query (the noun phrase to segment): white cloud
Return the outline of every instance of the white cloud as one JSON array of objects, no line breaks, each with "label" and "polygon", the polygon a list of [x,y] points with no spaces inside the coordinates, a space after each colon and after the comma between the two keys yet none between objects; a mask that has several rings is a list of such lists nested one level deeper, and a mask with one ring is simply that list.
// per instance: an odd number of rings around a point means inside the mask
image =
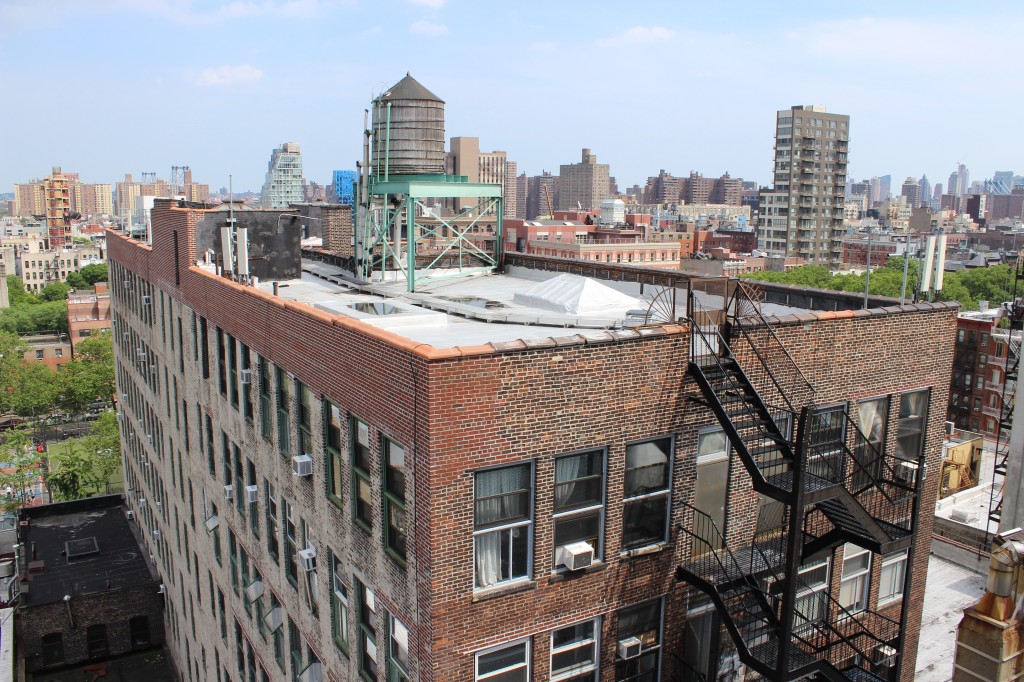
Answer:
[{"label": "white cloud", "polygon": [[406,0],[412,4],[421,6],[436,10],[441,9],[444,5],[446,0]]},{"label": "white cloud", "polygon": [[188,75],[188,79],[198,85],[207,87],[214,86],[221,86],[252,82],[260,80],[264,74],[262,70],[249,64],[225,65],[217,67],[209,67],[195,74]]},{"label": "white cloud", "polygon": [[645,27],[641,26],[634,26],[619,34],[609,38],[596,41],[600,47],[620,47],[634,45],[643,45],[670,40],[675,34],[673,30],[660,26]]},{"label": "white cloud", "polygon": [[445,24],[435,23],[424,20],[419,20],[411,25],[409,29],[410,33],[430,37],[442,37],[447,35],[449,31]]}]

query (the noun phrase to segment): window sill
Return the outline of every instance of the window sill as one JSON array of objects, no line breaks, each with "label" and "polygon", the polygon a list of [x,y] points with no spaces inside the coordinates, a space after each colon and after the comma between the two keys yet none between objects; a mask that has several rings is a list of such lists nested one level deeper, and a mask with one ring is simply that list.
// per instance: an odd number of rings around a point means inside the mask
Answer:
[{"label": "window sill", "polygon": [[893,607],[897,606],[901,604],[903,600],[903,595],[898,595],[900,596],[893,597],[883,601],[879,600],[877,604],[877,609],[884,609]]},{"label": "window sill", "polygon": [[522,580],[513,583],[500,585],[481,589],[474,591],[472,600],[474,603],[504,596],[534,589],[537,587],[537,582],[533,580]]},{"label": "window sill", "polygon": [[549,584],[564,581],[602,571],[608,569],[608,563],[601,561],[594,561],[591,565],[583,569],[572,571],[565,568],[556,569],[551,572],[549,580]]},{"label": "window sill", "polygon": [[657,543],[627,550],[620,553],[619,558],[626,559],[659,553],[671,547],[667,542],[662,541]]}]

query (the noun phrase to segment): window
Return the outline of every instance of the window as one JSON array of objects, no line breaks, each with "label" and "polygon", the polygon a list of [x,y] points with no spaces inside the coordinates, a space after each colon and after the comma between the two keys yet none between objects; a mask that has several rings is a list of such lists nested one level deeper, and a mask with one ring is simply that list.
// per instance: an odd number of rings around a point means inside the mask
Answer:
[{"label": "window", "polygon": [[478,653],[476,657],[476,668],[474,681],[479,682],[489,680],[493,682],[528,682],[531,678],[530,666],[531,656],[529,639],[523,641]]},{"label": "window", "polygon": [[927,417],[929,393],[928,389],[903,394],[900,399],[899,423],[897,431],[896,448],[896,456],[902,459],[917,462],[921,455],[924,443],[924,431]]},{"label": "window", "polygon": [[284,560],[287,580],[291,583],[293,587],[297,587],[298,577],[298,565],[296,524],[293,515],[294,511],[292,505],[286,500],[282,500],[282,509],[284,520],[284,531],[283,535],[284,547]]},{"label": "window", "polygon": [[388,612],[388,633],[389,641],[387,678],[389,682],[409,682],[410,661],[409,654],[409,630],[392,614]]},{"label": "window", "polygon": [[312,397],[311,393],[306,385],[300,381],[296,381],[297,394],[298,398],[298,430],[300,450],[300,454],[311,456],[313,451],[312,444],[311,430],[312,408]]},{"label": "window", "polygon": [[853,486],[855,490],[863,488],[870,484],[872,479],[877,481],[881,473],[880,469],[885,452],[889,406],[889,397],[883,397],[859,402],[857,409],[857,422],[858,432],[856,436],[855,455],[858,466],[854,466],[853,479]]},{"label": "window", "polygon": [[820,560],[810,562],[801,566],[798,571],[799,579],[797,590],[794,624],[794,630],[799,634],[804,634],[812,630],[815,624],[824,618],[828,618],[828,606],[829,574],[830,562],[828,557]]},{"label": "window", "polygon": [[621,609],[618,613],[618,641],[637,639],[640,645],[640,655],[629,659],[619,659],[616,665],[616,680],[624,682],[657,682],[660,662],[662,603],[662,599],[658,598],[638,605]]},{"label": "window", "polygon": [[332,596],[331,625],[333,638],[338,647],[347,654],[349,650],[349,643],[350,639],[348,618],[349,614],[349,606],[348,589],[344,581],[344,569],[340,558],[332,552],[331,557],[331,574]]},{"label": "window", "polygon": [[844,547],[842,573],[839,601],[842,606],[852,613],[856,613],[866,609],[869,591],[871,555],[869,551],[848,542]]},{"label": "window", "polygon": [[627,445],[623,517],[623,548],[630,549],[646,546],[664,541],[667,532],[672,441],[670,437]]},{"label": "window", "polygon": [[274,485],[265,479],[266,518],[268,554],[277,562],[279,558],[278,509]]},{"label": "window", "polygon": [[61,348],[55,348],[54,352],[56,357],[60,358],[63,357],[63,349]]},{"label": "window", "polygon": [[404,562],[406,558],[406,486],[407,478],[406,455],[404,448],[388,438],[383,439],[384,450],[383,454],[385,465],[384,494],[385,544],[387,549]]},{"label": "window", "polygon": [[373,591],[361,583],[357,582],[359,594],[359,627],[360,631],[359,670],[362,676],[371,680],[376,680],[378,667],[377,662],[378,658],[376,634],[377,621],[375,595]]},{"label": "window", "polygon": [[372,528],[372,494],[370,480],[370,452],[368,426],[359,419],[353,418],[350,430],[352,441],[353,476],[354,496],[354,510],[356,523],[369,532]]},{"label": "window", "polygon": [[302,644],[299,631],[293,620],[289,616],[288,621],[289,649],[292,677],[296,680],[303,667]]},{"label": "window", "polygon": [[50,633],[43,636],[41,644],[42,648],[43,666],[50,666],[63,664],[65,661],[62,633]]},{"label": "window", "polygon": [[326,486],[328,499],[340,507],[343,503],[342,470],[342,420],[340,408],[331,401],[323,399],[323,415],[325,452]]},{"label": "window", "polygon": [[89,658],[96,658],[108,655],[108,644],[105,624],[96,624],[87,627],[87,649]]},{"label": "window", "polygon": [[219,391],[223,397],[227,397],[227,355],[225,335],[222,329],[218,328],[216,332],[218,351],[218,381]]},{"label": "window", "polygon": [[555,459],[554,514],[554,527],[555,563],[558,559],[559,548],[575,542],[587,542],[595,552],[595,558],[601,557],[603,531],[604,461],[603,449],[564,456]]},{"label": "window", "polygon": [[234,337],[229,334],[225,334],[225,341],[227,349],[228,368],[229,394],[230,403],[236,410],[239,405],[239,381],[238,366],[237,347]]},{"label": "window", "polygon": [[270,375],[269,364],[265,358],[259,357],[258,361],[259,379],[260,408],[261,412],[261,436],[267,440],[271,439],[273,428],[272,424],[273,416],[271,404],[271,398]]},{"label": "window", "polygon": [[279,367],[274,366],[274,370],[277,389],[278,431],[278,449],[282,456],[290,457],[290,400],[289,381],[286,373]]},{"label": "window", "polygon": [[272,633],[273,641],[273,650],[275,660],[282,673],[285,669],[284,646],[284,636],[282,624],[282,607],[276,595],[271,592],[271,608],[265,621],[269,620],[272,621],[266,624]]},{"label": "window", "polygon": [[570,682],[596,682],[598,674],[600,620],[596,619],[552,631],[551,636],[551,680]]},{"label": "window", "polygon": [[44,357],[44,351],[41,349],[37,349],[35,352],[36,359],[43,359]]},{"label": "window", "polygon": [[145,615],[133,616],[129,621],[130,638],[132,648],[141,648],[148,647],[151,643],[148,617]]},{"label": "window", "polygon": [[[251,392],[251,355],[249,347],[245,344],[241,344],[241,370],[245,372],[250,378],[248,383],[243,383],[239,380],[243,406],[243,417],[251,423],[254,417],[253,404]],[[179,321],[179,333],[180,331],[180,319]]]},{"label": "window", "polygon": [[532,466],[528,463],[477,472],[474,478],[474,522],[475,584],[478,589],[509,581],[525,579],[529,576],[532,536]]},{"label": "window", "polygon": [[908,554],[907,549],[883,557],[880,574],[878,600],[879,606],[903,598]]}]

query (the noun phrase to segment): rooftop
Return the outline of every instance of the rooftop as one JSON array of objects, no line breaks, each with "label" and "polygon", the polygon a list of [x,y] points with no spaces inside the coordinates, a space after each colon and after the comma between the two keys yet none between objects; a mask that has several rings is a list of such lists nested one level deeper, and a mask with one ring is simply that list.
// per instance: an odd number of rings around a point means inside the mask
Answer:
[{"label": "rooftop", "polygon": [[[22,596],[23,603],[30,606],[61,601],[65,595],[80,596],[140,585],[156,581],[145,558],[147,552],[141,546],[127,518],[119,495],[109,495],[70,502],[46,505],[22,511],[29,524],[23,533],[24,546],[33,548],[34,554],[29,557],[30,594]],[[41,562],[41,570],[34,570],[35,562]]]}]

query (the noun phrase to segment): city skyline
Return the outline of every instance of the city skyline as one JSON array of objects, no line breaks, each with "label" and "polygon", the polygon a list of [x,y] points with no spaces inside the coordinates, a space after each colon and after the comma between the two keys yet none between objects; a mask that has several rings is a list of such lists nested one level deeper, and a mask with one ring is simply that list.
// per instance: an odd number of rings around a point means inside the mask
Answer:
[{"label": "city skyline", "polygon": [[[389,2],[386,13],[362,3],[313,0],[213,3],[166,0],[104,0],[83,6],[63,1],[43,14],[28,0],[15,0],[0,7],[1,54],[13,99],[0,115],[0,127],[27,133],[8,136],[0,188],[46,175],[53,164],[77,171],[85,182],[114,182],[128,172],[156,171],[162,178],[171,165],[187,163],[201,181],[220,188],[232,174],[236,189],[259,191],[269,149],[288,139],[302,145],[306,178],[327,183],[333,170],[353,167],[360,154],[362,114],[370,99],[409,72],[447,101],[447,137],[479,136],[482,148],[502,150],[529,176],[556,170],[588,147],[610,168],[622,191],[664,168],[680,177],[692,171],[770,182],[775,111],[794,105],[818,104],[850,117],[850,178],[878,176],[944,178],[962,161],[979,180],[1001,170],[1019,171],[1024,142],[1006,134],[994,107],[978,107],[947,94],[950,82],[971,82],[974,91],[1000,91],[1009,109],[1020,92],[1000,84],[1002,75],[983,65],[1010,58],[1009,27],[1019,24],[1020,11],[990,12],[982,22],[950,4],[859,4],[854,12],[819,7],[782,13],[752,3],[728,10],[655,4],[622,17],[608,4],[515,5],[482,8],[451,0]],[[42,105],[53,85],[39,75],[66,63],[73,54],[78,73],[107,74],[112,87],[84,87],[67,77],[61,107]],[[64,49],[40,52],[37,42],[43,33]],[[74,135],[27,134],[49,126],[53,130],[79,129]]]}]

